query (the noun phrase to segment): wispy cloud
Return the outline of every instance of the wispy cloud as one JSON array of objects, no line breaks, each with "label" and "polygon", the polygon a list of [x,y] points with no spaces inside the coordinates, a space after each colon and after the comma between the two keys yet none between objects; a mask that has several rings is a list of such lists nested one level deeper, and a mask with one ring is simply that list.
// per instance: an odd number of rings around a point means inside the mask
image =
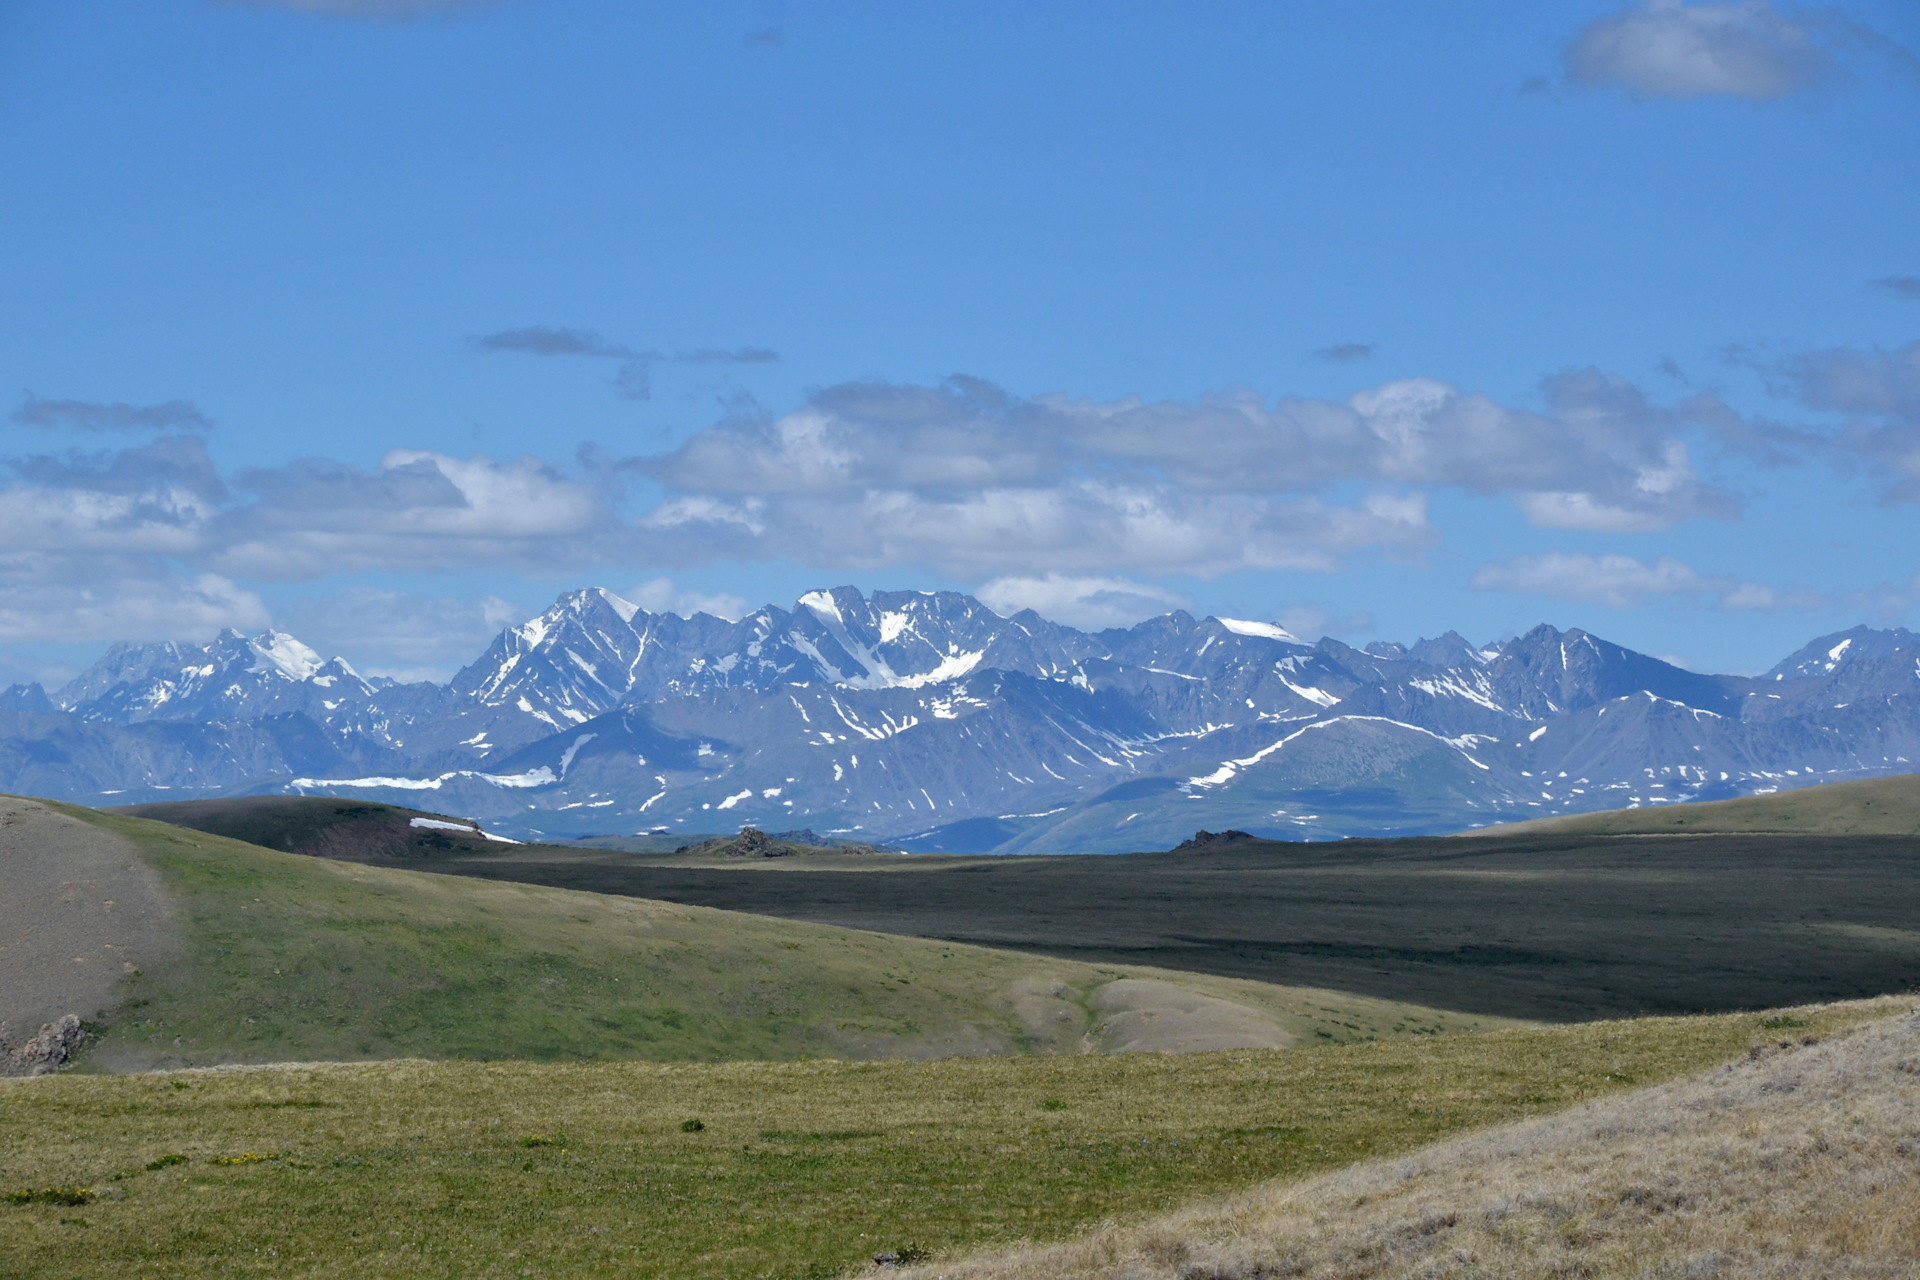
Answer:
[{"label": "wispy cloud", "polygon": [[674,613],[686,618],[702,612],[734,622],[745,615],[754,607],[744,598],[728,593],[708,593],[680,589],[669,577],[656,577],[637,584],[622,594],[624,598],[653,613]]},{"label": "wispy cloud", "polygon": [[531,611],[493,595],[445,597],[358,586],[332,594],[302,598],[274,609],[274,624],[293,633],[324,654],[346,653],[364,676],[386,676],[400,681],[446,680],[481,651],[503,627],[523,621]]},{"label": "wispy cloud", "polygon": [[369,19],[401,19],[451,13],[490,4],[495,0],[224,0],[230,4],[247,7],[276,8],[321,15]]},{"label": "wispy cloud", "polygon": [[511,352],[541,356],[581,356],[657,360],[661,358],[659,353],[639,351],[625,345],[609,342],[596,333],[587,330],[541,326],[530,326],[471,337],[468,341],[477,350],[489,352]]},{"label": "wispy cloud", "polygon": [[1679,99],[1718,96],[1757,100],[1783,98],[1834,76],[1838,67],[1814,25],[1785,16],[1767,0],[1688,4],[1675,0],[1648,0],[1595,20],[1576,37],[1565,52],[1568,75],[1577,83],[1619,88],[1644,97]]},{"label": "wispy cloud", "polygon": [[84,582],[72,579],[64,562],[20,563],[17,559],[0,578],[0,641],[12,643],[97,643],[106,638],[145,639],[208,638],[228,625],[246,630],[263,627],[271,620],[269,611],[258,595],[217,574],[185,574],[140,564],[126,565],[124,573],[94,571]]},{"label": "wispy cloud", "polygon": [[1475,590],[1546,596],[1622,609],[1637,607],[1650,597],[1685,597],[1708,601],[1724,610],[1806,609],[1823,607],[1830,602],[1818,593],[1776,588],[1726,577],[1703,574],[1672,556],[1662,556],[1650,564],[1625,555],[1589,555],[1553,552],[1480,567],[1468,583]]},{"label": "wispy cloud", "polygon": [[975,594],[981,601],[1005,617],[1029,609],[1055,622],[1090,630],[1124,626],[1192,604],[1184,595],[1119,576],[1077,576],[1049,573],[1044,575],[1000,577],[985,583]]},{"label": "wispy cloud", "polygon": [[1875,286],[1889,291],[1906,298],[1920,300],[1920,277],[1910,276],[1897,276],[1878,279],[1872,282]]},{"label": "wispy cloud", "polygon": [[1280,612],[1277,620],[1285,630],[1302,639],[1311,640],[1332,636],[1348,636],[1371,633],[1376,630],[1376,621],[1370,610],[1336,614],[1316,605],[1301,604],[1287,607]]},{"label": "wispy cloud", "polygon": [[654,365],[669,361],[690,365],[774,363],[779,359],[778,352],[762,347],[747,346],[731,349],[704,348],[667,355],[657,350],[644,350],[607,340],[591,330],[542,326],[532,326],[470,337],[467,344],[477,351],[515,353],[546,357],[581,357],[610,359],[622,362],[614,380],[615,392],[627,399],[642,401],[651,399],[651,372]]},{"label": "wispy cloud", "polygon": [[1920,502],[1920,341],[1892,350],[1873,348],[1834,348],[1805,353],[1757,366],[1773,380],[1775,391],[1812,409],[1839,416],[1841,425],[1830,429],[1805,428],[1777,434],[1783,442],[1832,457],[1845,466],[1864,469],[1883,485],[1883,495],[1891,501]]},{"label": "wispy cloud", "polygon": [[215,424],[190,401],[177,400],[151,405],[42,398],[29,391],[11,417],[15,423],[30,426],[87,430],[108,430],[208,431]]},{"label": "wispy cloud", "polygon": [[1374,345],[1354,342],[1347,342],[1316,349],[1313,353],[1316,358],[1332,363],[1343,364],[1367,360],[1372,357],[1376,349]]},{"label": "wispy cloud", "polygon": [[746,346],[729,350],[715,349],[701,349],[677,354],[675,359],[690,364],[756,364],[777,362],[780,358],[777,351],[761,347]]}]

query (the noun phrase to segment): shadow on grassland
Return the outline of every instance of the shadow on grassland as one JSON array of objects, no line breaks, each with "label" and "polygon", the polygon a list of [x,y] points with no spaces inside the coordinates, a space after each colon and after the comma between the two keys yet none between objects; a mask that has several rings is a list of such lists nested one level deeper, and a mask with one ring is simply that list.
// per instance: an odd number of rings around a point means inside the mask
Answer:
[{"label": "shadow on grassland", "polygon": [[520,849],[440,862],[436,870],[650,898],[1094,961],[1158,966],[1292,985],[1328,987],[1486,1014],[1560,1020],[1741,1009],[1870,996],[1920,987],[1920,840],[1906,836],[1761,836],[1616,837],[1527,835],[1296,844],[1250,840],[1212,851],[1117,856],[957,860],[881,875],[657,866],[644,857],[607,851]]}]

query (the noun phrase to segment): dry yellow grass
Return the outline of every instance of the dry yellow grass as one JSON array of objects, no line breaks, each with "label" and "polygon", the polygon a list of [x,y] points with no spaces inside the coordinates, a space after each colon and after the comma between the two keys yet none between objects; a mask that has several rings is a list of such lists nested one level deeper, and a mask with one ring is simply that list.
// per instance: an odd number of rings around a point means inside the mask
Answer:
[{"label": "dry yellow grass", "polygon": [[1505,1277],[1920,1276],[1920,1011],[1808,1043],[1786,1039],[1700,1078],[1643,1090],[1426,1148],[1413,1156],[1250,1191],[1140,1225],[1112,1227],[1067,1244],[942,1260],[901,1275],[952,1279],[1265,1280],[1269,1278]]}]

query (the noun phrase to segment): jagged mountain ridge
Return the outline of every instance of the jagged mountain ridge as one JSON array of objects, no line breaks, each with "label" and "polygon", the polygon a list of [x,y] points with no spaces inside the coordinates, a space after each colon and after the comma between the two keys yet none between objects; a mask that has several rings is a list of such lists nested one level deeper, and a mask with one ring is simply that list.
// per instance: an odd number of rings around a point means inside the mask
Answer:
[{"label": "jagged mountain ridge", "polygon": [[422,802],[522,834],[614,834],[640,829],[719,831],[751,820],[957,849],[1106,849],[1164,846],[1205,825],[1303,836],[1448,830],[1546,813],[1734,795],[1832,778],[1907,771],[1920,756],[1920,636],[1861,628],[1817,640],[1760,679],[1692,673],[1581,632],[1542,627],[1497,646],[1475,647],[1454,633],[1410,646],[1307,643],[1271,624],[1170,613],[1132,627],[1087,634],[1025,612],[1006,619],[962,593],[861,592],[845,587],[805,594],[791,611],[769,606],[737,621],[650,613],[598,588],[567,593],[536,619],[502,631],[484,654],[445,686],[367,679],[280,633],[224,634],[209,645],[120,645],[50,698],[35,685],[0,692],[0,787],[82,800],[303,790]]}]

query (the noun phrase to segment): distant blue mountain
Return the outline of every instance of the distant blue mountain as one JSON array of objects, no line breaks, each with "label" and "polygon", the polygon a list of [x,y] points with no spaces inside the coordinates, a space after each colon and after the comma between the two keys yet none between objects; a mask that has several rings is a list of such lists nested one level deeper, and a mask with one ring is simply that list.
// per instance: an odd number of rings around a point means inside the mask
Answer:
[{"label": "distant blue mountain", "polygon": [[1578,631],[1543,626],[1499,645],[1476,646],[1454,633],[1408,645],[1309,643],[1272,624],[1171,613],[1131,627],[1086,634],[1025,612],[1006,618],[961,593],[862,593],[847,587],[805,594],[791,610],[768,606],[738,621],[650,613],[598,588],[567,593],[539,617],[505,631],[447,685],[368,679],[281,633],[221,635],[208,645],[120,645],[51,697],[35,685],[0,692],[0,789],[96,803],[256,793],[349,794],[461,813],[520,836],[809,827],[819,832],[950,851],[1108,851],[1169,846],[1202,827],[1298,838],[1441,832],[1547,814],[1738,795],[1912,769],[1920,758],[1920,636],[1862,627],[1818,639],[1760,678],[1695,674]]}]

